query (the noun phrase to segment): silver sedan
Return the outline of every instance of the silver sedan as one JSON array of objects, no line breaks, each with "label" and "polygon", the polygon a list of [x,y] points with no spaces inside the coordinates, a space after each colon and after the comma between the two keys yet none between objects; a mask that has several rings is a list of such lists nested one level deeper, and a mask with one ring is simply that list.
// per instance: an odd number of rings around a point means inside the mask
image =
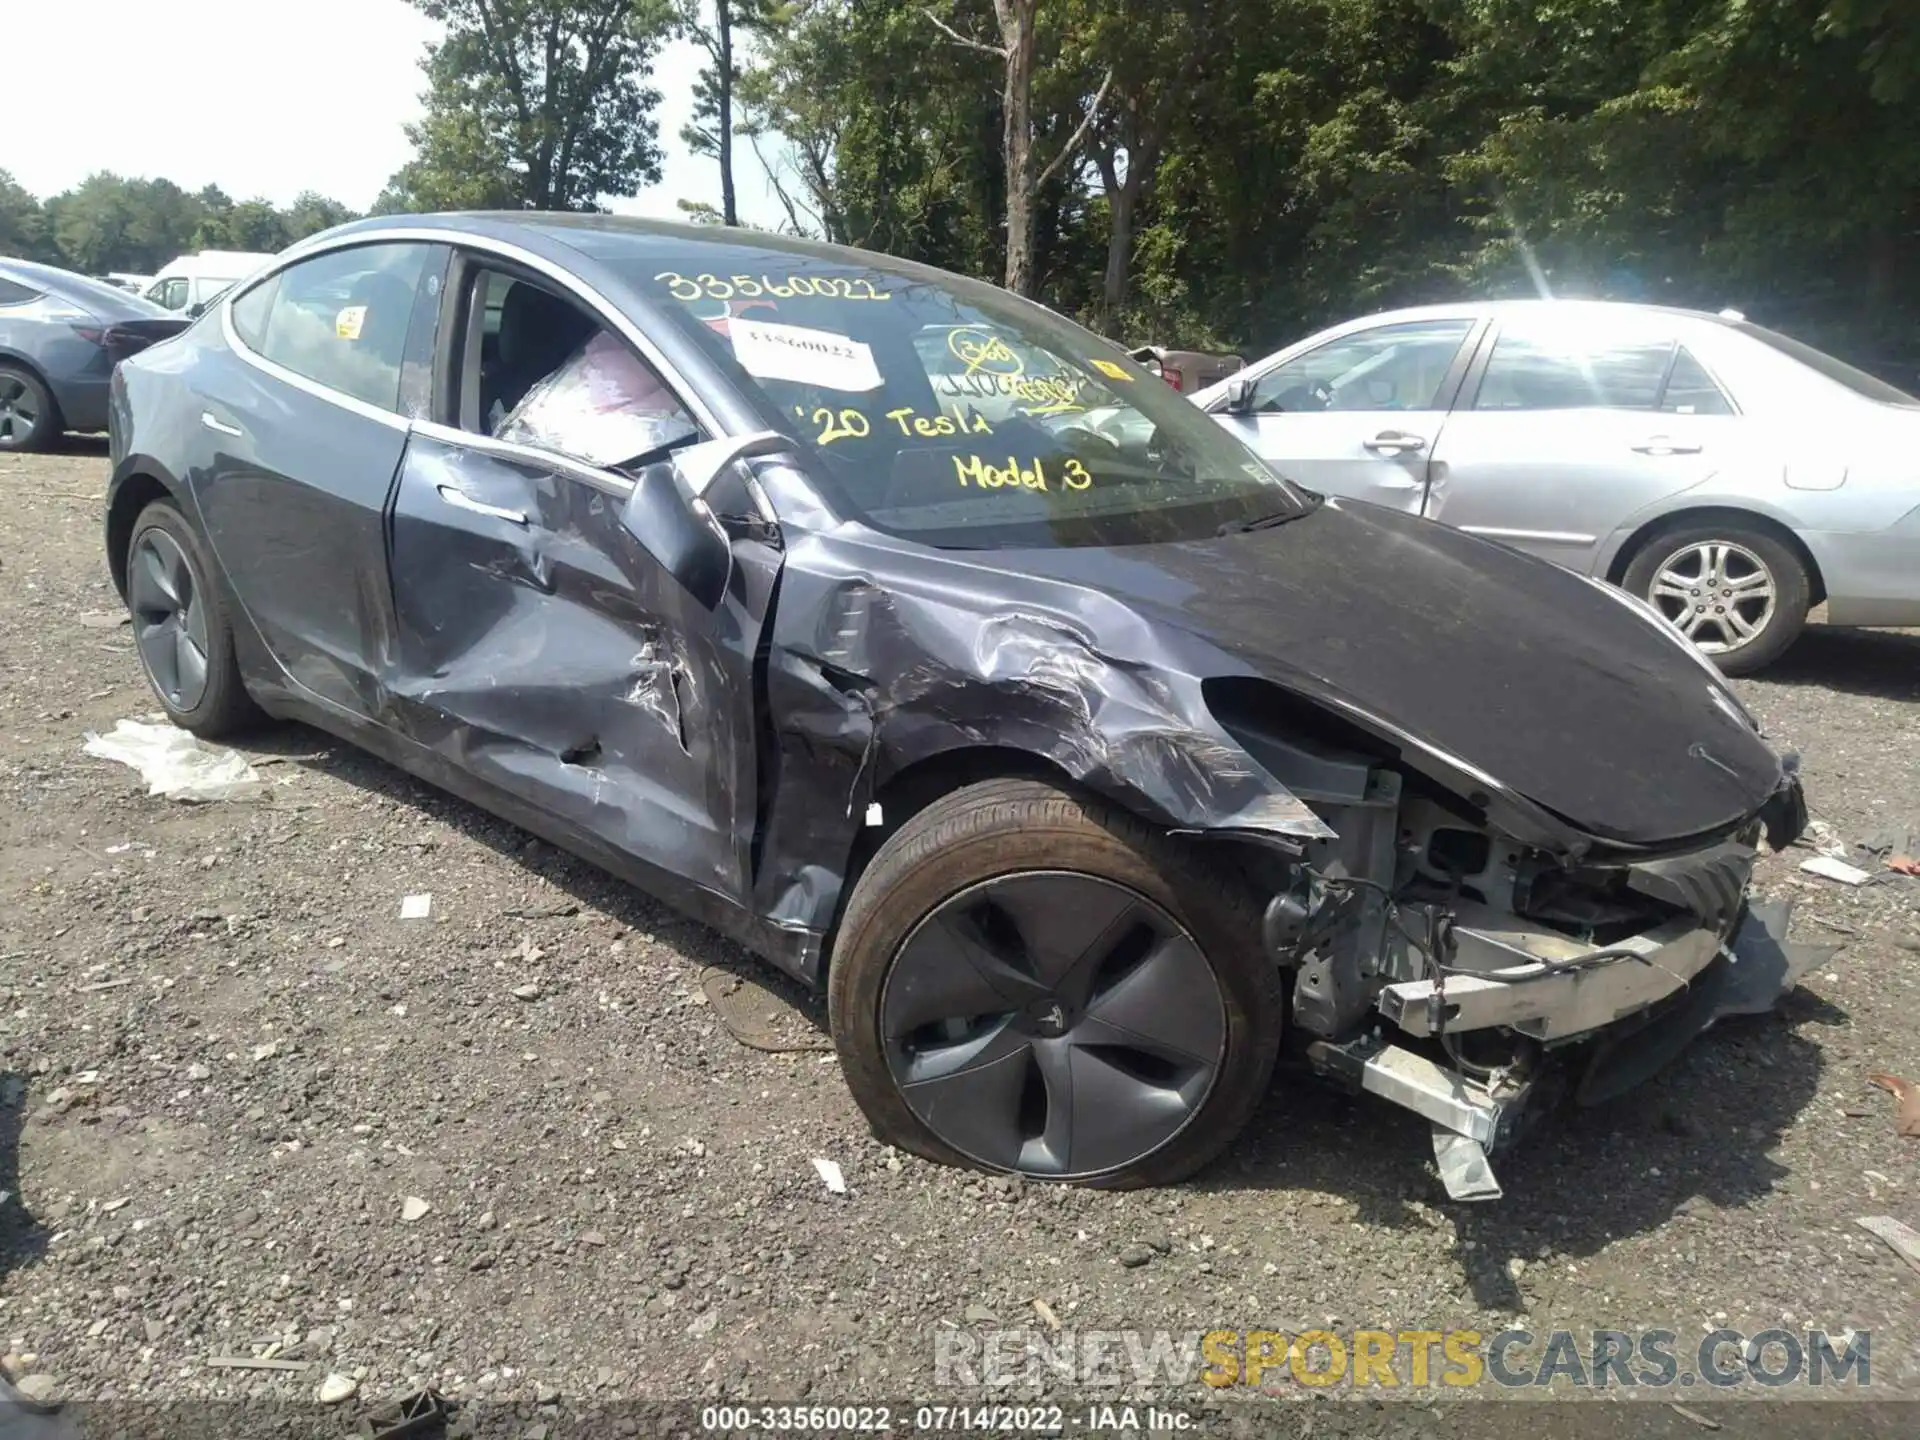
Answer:
[{"label": "silver sedan", "polygon": [[1812,607],[1824,602],[1831,625],[1920,626],[1920,400],[1824,353],[1738,316],[1606,302],[1530,301],[1422,307],[1371,316],[1322,331],[1193,396],[1284,474],[1314,489],[1427,516],[1614,583],[1647,601],[1728,673],[1746,673],[1773,661],[1796,639]]}]

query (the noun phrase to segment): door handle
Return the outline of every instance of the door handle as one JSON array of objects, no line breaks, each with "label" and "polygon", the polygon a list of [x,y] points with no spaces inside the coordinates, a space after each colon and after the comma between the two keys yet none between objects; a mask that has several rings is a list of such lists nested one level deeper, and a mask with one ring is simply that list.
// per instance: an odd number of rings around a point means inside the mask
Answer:
[{"label": "door handle", "polygon": [[436,487],[439,497],[447,504],[481,515],[523,527],[530,523],[525,512],[492,505],[477,500],[455,486],[442,484]]},{"label": "door handle", "polygon": [[244,438],[244,432],[240,427],[232,425],[221,420],[209,411],[203,410],[200,419],[204,427],[229,437]]},{"label": "door handle", "polygon": [[1387,430],[1363,442],[1363,447],[1375,453],[1393,455],[1415,452],[1424,449],[1427,444],[1425,437],[1395,430]]},{"label": "door handle", "polygon": [[1687,455],[1701,453],[1703,446],[1698,443],[1676,441],[1666,436],[1653,436],[1631,447],[1635,452],[1653,456]]}]

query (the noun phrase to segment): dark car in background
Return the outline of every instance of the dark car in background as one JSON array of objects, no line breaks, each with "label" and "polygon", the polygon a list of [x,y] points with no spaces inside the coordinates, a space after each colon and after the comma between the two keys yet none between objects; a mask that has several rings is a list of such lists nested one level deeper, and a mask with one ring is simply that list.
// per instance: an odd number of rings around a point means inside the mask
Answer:
[{"label": "dark car in background", "polygon": [[1116,346],[1006,291],[899,259],[761,233],[591,215],[383,217],[335,230],[285,252],[172,344],[120,367],[114,382],[105,547],[149,682],[176,725],[216,736],[264,709],[341,735],[653,891],[825,992],[846,1079],[881,1137],[922,1154],[1043,1179],[1140,1186],[1179,1179],[1225,1147],[1266,1093],[1283,1033],[1297,1030],[1318,1070],[1428,1118],[1450,1194],[1497,1194],[1484,1160],[1567,1069],[1599,1097],[1668,1056],[1722,1013],[1770,1007],[1805,960],[1755,954],[1745,896],[1761,833],[1784,847],[1806,820],[1797,777],[1711,668],[1649,609],[1611,588],[1446,525],[1301,491]]},{"label": "dark car in background", "polygon": [[96,433],[106,428],[109,384],[114,366],[121,360],[181,331],[189,322],[110,283],[38,263],[0,257],[0,451],[46,450],[63,432]]}]

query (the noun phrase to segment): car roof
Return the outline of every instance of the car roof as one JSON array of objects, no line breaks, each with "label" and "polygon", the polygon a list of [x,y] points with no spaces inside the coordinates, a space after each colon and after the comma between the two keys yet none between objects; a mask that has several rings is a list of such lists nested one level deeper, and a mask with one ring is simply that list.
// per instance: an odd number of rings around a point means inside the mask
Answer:
[{"label": "car roof", "polygon": [[1727,317],[1700,309],[1635,302],[1546,297],[1498,300],[1467,299],[1456,302],[1411,307],[1376,313],[1343,322],[1337,328],[1392,322],[1458,317],[1464,315],[1497,317],[1548,314],[1564,317],[1577,315],[1636,314],[1679,316],[1694,320],[1724,323]]},{"label": "car roof", "polygon": [[88,308],[102,320],[157,318],[170,313],[104,281],[59,267],[22,259],[0,256],[0,275],[31,285],[61,300]]},{"label": "car roof", "polygon": [[281,253],[285,259],[312,247],[351,238],[373,239],[389,231],[444,231],[450,242],[464,236],[516,245],[563,264],[581,256],[602,264],[686,256],[691,248],[714,248],[856,266],[906,279],[939,284],[960,294],[971,287],[995,291],[988,283],[895,256],[760,230],[594,213],[523,211],[473,211],[372,217],[325,231]]}]

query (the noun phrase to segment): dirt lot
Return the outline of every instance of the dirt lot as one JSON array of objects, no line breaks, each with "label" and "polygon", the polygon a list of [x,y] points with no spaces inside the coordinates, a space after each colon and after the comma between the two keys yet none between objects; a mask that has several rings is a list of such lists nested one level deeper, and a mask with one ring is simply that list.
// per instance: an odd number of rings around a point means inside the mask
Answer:
[{"label": "dirt lot", "polygon": [[[1869,1071],[1920,1075],[1920,880],[1849,889],[1794,872],[1805,851],[1764,861],[1763,890],[1799,896],[1795,938],[1844,944],[1775,1017],[1724,1026],[1627,1103],[1547,1128],[1499,1166],[1506,1201],[1467,1209],[1442,1200],[1421,1125],[1398,1112],[1286,1076],[1230,1157],[1186,1188],[1120,1197],[994,1181],[890,1154],[870,1139],[824,1046],[822,1012],[723,942],[549,847],[310,730],[270,730],[246,747],[269,782],[268,802],[189,806],[147,798],[133,772],[81,754],[83,733],[153,709],[102,565],[99,516],[106,460],[86,451],[0,462],[0,786],[0,1073],[0,1349],[74,1398],[284,1397],[305,1402],[331,1373],[376,1399],[430,1383],[454,1395],[573,1407],[616,1399],[930,1399],[936,1329],[1039,1325],[1037,1299],[1069,1330],[1668,1327],[1685,1349],[1710,1328],[1871,1330],[1873,1391],[1920,1397],[1920,1277],[1853,1221],[1882,1212],[1920,1226],[1920,1141],[1895,1138],[1893,1099],[1864,1083]],[[1778,740],[1802,751],[1814,812],[1851,838],[1920,813],[1920,636],[1815,632],[1768,678],[1738,687]],[[1699,1433],[1661,1402],[1634,1406],[1636,1432]],[[216,1368],[210,1356],[309,1359],[307,1370]],[[829,1194],[811,1158],[837,1160],[850,1193]],[[402,896],[431,892],[431,919],[401,921]],[[1161,1397],[1201,1406],[1219,1398],[1193,1384]],[[736,1030],[796,1047],[772,1054],[741,1044]]]}]

